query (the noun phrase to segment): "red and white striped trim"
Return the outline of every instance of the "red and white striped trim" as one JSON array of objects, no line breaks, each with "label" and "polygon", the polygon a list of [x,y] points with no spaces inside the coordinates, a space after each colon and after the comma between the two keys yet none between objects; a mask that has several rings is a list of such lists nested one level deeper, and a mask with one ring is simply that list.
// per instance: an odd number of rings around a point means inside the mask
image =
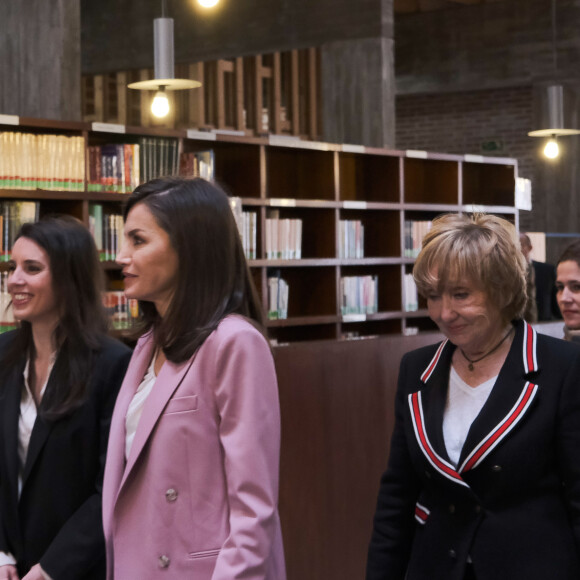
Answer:
[{"label": "red and white striped trim", "polygon": [[425,524],[430,514],[430,510],[418,502],[417,501],[415,508],[415,513],[414,518],[421,524]]},{"label": "red and white striped trim", "polygon": [[431,465],[436,470],[448,479],[466,487],[469,487],[452,465],[437,454],[430,443],[425,430],[421,396],[421,392],[416,392],[409,395],[408,399],[410,408],[414,431],[420,448]]},{"label": "red and white striped trim", "polygon": [[434,371],[439,360],[442,352],[444,348],[448,341],[447,339],[441,343],[436,352],[434,356],[425,370],[421,376],[421,381],[426,383],[431,376]]},{"label": "red and white striped trim", "polygon": [[478,466],[489,453],[502,441],[521,419],[531,404],[538,391],[538,386],[527,381],[523,390],[515,404],[506,416],[490,433],[486,438],[479,443],[465,460],[459,469],[459,473],[463,473]]},{"label": "red and white striped trim", "polygon": [[525,321],[523,347],[523,361],[526,374],[532,372],[537,371],[539,368],[537,361],[537,355],[536,351],[537,343],[537,334],[531,325],[526,322]]}]

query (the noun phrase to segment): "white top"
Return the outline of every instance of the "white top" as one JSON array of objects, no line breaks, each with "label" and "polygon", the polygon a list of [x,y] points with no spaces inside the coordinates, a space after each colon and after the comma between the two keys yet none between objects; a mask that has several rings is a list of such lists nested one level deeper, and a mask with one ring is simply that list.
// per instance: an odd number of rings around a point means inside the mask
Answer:
[{"label": "white top", "polygon": [[125,444],[125,460],[128,460],[134,439],[143,410],[145,403],[151,392],[157,378],[154,369],[156,358],[156,354],[152,359],[151,363],[145,374],[143,379],[134,395],[128,408],[125,420],[126,435]]},{"label": "white top", "polygon": [[471,425],[483,407],[497,379],[497,375],[476,387],[470,386],[462,380],[453,367],[451,367],[448,392],[443,421],[443,431],[444,441],[448,455],[453,465],[457,467],[461,452]]},{"label": "white top", "polygon": [[[19,460],[18,483],[18,498],[20,498],[22,487],[24,467],[26,460],[33,428],[37,417],[37,407],[33,397],[29,382],[30,370],[30,360],[27,360],[23,373],[24,385],[21,396],[19,423],[18,424],[18,454]],[[44,395],[49,378],[56,359],[56,353],[52,355],[48,370],[47,377],[40,392],[39,399],[39,403]],[[0,552],[0,566],[11,564],[15,565],[16,561],[11,553]],[[51,580],[50,576],[43,570],[41,571],[46,580]]]}]

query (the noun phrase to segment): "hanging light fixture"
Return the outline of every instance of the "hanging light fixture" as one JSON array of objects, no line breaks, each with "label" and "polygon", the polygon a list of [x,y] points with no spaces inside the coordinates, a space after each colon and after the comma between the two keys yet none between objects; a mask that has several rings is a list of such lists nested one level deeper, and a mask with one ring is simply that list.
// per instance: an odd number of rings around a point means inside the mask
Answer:
[{"label": "hanging light fixture", "polygon": [[170,110],[169,102],[166,91],[171,91],[196,88],[201,86],[200,82],[195,80],[174,78],[174,22],[172,18],[165,17],[165,0],[162,0],[162,17],[154,19],[154,79],[129,84],[127,88],[141,90],[152,90],[156,91],[151,107],[151,111],[154,116],[161,118],[166,117]]},{"label": "hanging light fixture", "polygon": [[559,154],[559,146],[557,142],[558,137],[580,134],[580,130],[565,127],[564,110],[565,101],[564,96],[565,91],[563,84],[556,84],[558,73],[556,31],[556,0],[552,0],[552,40],[553,74],[554,84],[550,85],[546,87],[545,102],[543,113],[542,123],[545,128],[540,129],[529,132],[527,136],[536,137],[550,137],[544,149],[544,155],[551,159],[557,158]]}]

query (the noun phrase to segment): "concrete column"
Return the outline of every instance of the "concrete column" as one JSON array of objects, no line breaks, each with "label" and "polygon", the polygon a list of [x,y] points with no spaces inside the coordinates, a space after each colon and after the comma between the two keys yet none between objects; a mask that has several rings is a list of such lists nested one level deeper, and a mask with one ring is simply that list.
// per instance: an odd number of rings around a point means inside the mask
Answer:
[{"label": "concrete column", "polygon": [[80,68],[80,0],[3,0],[0,22],[0,113],[63,120],[81,120]]},{"label": "concrete column", "polygon": [[381,35],[377,37],[330,42],[321,46],[321,89],[323,140],[333,142],[359,144],[380,147],[395,147],[395,87],[394,64],[393,13],[393,0],[381,0],[382,25],[380,29]]}]

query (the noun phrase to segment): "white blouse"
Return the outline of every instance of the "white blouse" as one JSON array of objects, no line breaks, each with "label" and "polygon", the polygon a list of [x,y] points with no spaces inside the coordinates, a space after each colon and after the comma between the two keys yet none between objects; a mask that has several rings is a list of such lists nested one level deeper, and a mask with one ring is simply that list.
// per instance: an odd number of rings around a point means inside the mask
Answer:
[{"label": "white blouse", "polygon": [[472,387],[463,381],[453,367],[451,367],[448,392],[443,421],[443,433],[445,446],[449,457],[453,465],[457,466],[461,452],[471,426],[487,400],[495,384],[497,375],[476,387]]},{"label": "white blouse", "polygon": [[134,395],[128,408],[125,420],[126,435],[125,444],[125,460],[128,460],[135,436],[138,426],[146,401],[150,394],[157,379],[154,368],[157,356],[155,355],[152,359],[151,363],[145,374],[143,379]]}]

